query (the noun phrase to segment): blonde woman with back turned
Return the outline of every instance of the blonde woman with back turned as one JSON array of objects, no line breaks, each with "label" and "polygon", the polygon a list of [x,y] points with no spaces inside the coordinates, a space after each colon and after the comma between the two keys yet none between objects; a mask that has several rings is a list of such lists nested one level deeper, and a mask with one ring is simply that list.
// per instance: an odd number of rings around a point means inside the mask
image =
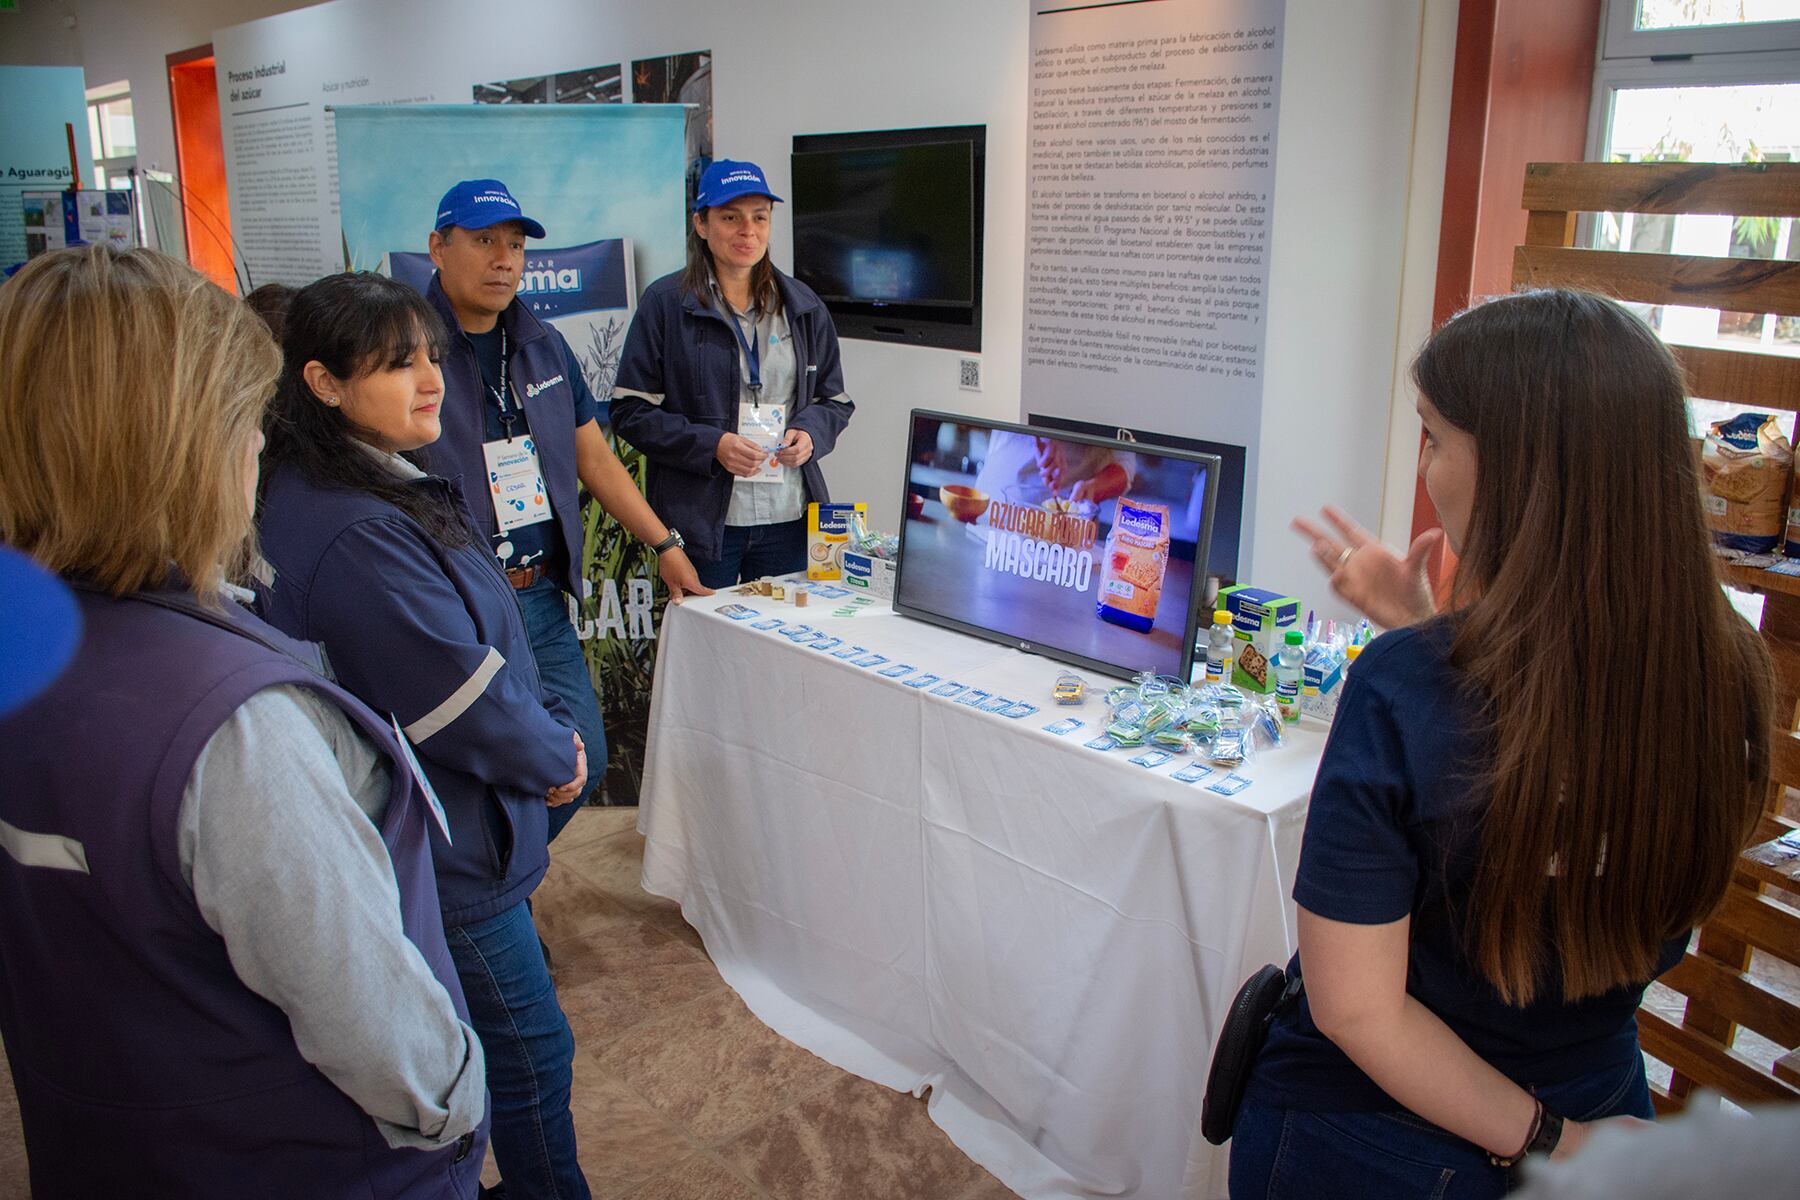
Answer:
[{"label": "blonde woman with back turned", "polygon": [[41,256],[0,287],[0,539],[62,576],[77,592],[85,630],[73,663],[44,694],[0,722],[0,1016],[38,1200],[116,1197],[433,1200],[475,1197],[485,1142],[485,1066],[445,944],[427,839],[427,806],[385,721],[318,674],[318,656],[239,608],[225,579],[247,559],[262,420],[281,356],[252,311],[186,267],[156,253],[83,246]]}]

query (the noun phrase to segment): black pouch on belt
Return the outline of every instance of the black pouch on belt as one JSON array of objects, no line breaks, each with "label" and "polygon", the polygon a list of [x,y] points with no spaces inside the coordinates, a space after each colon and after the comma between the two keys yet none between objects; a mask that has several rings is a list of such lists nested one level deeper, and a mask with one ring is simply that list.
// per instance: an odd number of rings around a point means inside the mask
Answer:
[{"label": "black pouch on belt", "polygon": [[1244,983],[1233,1000],[1217,1042],[1204,1095],[1201,1124],[1203,1136],[1214,1145],[1224,1144],[1231,1136],[1251,1072],[1275,1016],[1297,1002],[1303,986],[1298,971],[1289,979],[1281,968],[1272,964],[1262,967]]}]

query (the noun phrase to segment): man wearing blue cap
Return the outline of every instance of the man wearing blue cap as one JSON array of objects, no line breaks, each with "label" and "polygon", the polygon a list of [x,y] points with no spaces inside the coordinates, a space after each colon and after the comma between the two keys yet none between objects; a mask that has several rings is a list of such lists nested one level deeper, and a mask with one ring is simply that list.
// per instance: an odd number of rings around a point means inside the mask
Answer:
[{"label": "man wearing blue cap", "polygon": [[[597,784],[605,777],[606,742],[597,699],[564,596],[581,597],[582,518],[577,485],[582,484],[629,532],[658,551],[660,575],[673,601],[686,593],[707,594],[685,552],[682,535],[659,520],[601,433],[598,407],[567,340],[518,301],[527,238],[544,238],[545,227],[525,215],[503,182],[489,179],[458,182],[440,201],[428,248],[437,271],[427,291],[451,335],[443,364],[442,438],[433,448],[438,473],[489,480],[485,502],[470,494],[474,516],[517,594],[542,679],[573,711]],[[553,809],[550,836],[554,838],[580,805]],[[523,495],[522,506],[507,501]]]},{"label": "man wearing blue cap", "polygon": [[767,252],[773,204],[779,201],[755,163],[720,159],[703,173],[689,230],[687,267],[647,287],[627,336],[615,382],[612,416],[615,430],[649,459],[648,491],[654,506],[682,524],[703,581],[713,587],[804,569],[806,561],[805,505],[830,499],[818,461],[832,450],[855,409],[843,388],[837,335],[826,307],[809,287],[775,269]]}]

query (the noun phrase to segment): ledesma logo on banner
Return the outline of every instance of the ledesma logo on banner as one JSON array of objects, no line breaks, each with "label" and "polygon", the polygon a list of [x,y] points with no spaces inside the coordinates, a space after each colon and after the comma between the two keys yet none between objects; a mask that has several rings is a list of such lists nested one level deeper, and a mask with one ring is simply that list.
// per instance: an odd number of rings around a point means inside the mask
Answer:
[{"label": "ledesma logo on banner", "polygon": [[[552,318],[590,312],[627,309],[631,306],[626,265],[628,243],[623,239],[612,239],[559,248],[527,248],[518,296],[537,317]],[[389,275],[423,293],[428,287],[434,268],[428,254],[392,250],[387,256]]]}]

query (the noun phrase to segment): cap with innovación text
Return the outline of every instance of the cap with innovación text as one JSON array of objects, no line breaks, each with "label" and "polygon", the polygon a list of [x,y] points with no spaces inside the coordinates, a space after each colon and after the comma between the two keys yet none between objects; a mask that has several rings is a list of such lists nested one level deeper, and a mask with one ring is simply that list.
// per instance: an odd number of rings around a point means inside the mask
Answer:
[{"label": "cap with innovaci\u00f3n text", "polygon": [[450,188],[439,202],[434,229],[441,231],[450,226],[472,229],[485,228],[508,221],[518,221],[527,236],[540,239],[546,236],[545,228],[538,222],[525,216],[518,203],[501,181],[493,179],[463,180]]},{"label": "cap with innovaci\u00f3n text", "polygon": [[762,195],[774,202],[781,202],[781,198],[771,191],[761,168],[750,162],[720,159],[711,163],[701,177],[694,204],[695,210],[723,205],[744,195]]}]

